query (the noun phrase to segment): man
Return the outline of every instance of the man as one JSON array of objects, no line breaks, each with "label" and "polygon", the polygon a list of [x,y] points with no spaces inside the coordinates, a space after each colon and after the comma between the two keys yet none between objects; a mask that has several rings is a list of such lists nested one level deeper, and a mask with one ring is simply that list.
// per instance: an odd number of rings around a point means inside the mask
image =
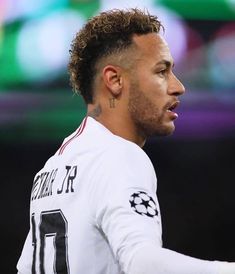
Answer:
[{"label": "man", "polygon": [[200,260],[162,248],[160,211],[156,195],[156,176],[152,165],[148,157],[141,148],[150,135],[162,136],[171,134],[174,130],[174,121],[178,116],[175,110],[179,103],[179,96],[185,92],[184,87],[172,71],[174,65],[172,56],[166,42],[160,35],[161,24],[156,17],[135,9],[125,11],[115,10],[105,12],[91,19],[76,36],[72,44],[71,55],[69,66],[71,82],[75,90],[80,92],[87,105],[87,114],[77,131],[67,138],[59,149],[46,163],[42,170],[36,174],[32,187],[30,214],[31,222],[30,229],[18,266],[18,271],[23,274],[32,273],[111,274],[125,273],[132,274],[230,274],[235,273],[235,267],[233,263]]}]

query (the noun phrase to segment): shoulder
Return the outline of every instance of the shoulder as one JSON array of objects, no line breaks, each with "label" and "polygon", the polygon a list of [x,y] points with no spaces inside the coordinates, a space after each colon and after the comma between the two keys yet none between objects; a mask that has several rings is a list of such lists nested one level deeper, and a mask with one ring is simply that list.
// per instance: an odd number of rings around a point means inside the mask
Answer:
[{"label": "shoulder", "polygon": [[115,162],[116,161],[123,161],[119,164],[123,163],[128,164],[128,163],[132,166],[143,166],[147,167],[148,166],[152,168],[152,165],[151,161],[148,156],[144,151],[144,150],[134,143],[117,136],[116,135],[106,148],[106,155],[110,157],[112,156]]},{"label": "shoulder", "polygon": [[88,144],[88,146],[94,153],[96,152],[100,153],[102,150],[102,157],[106,159],[112,159],[112,162],[119,161],[126,163],[130,162],[136,165],[140,164],[142,165],[144,164],[152,166],[151,162],[144,150],[134,143],[114,134],[108,129],[100,123],[88,116],[87,128],[85,129],[85,133],[82,137],[84,142],[83,144]]},{"label": "shoulder", "polygon": [[156,175],[152,164],[149,158],[145,152],[140,147],[133,143],[123,139],[115,135],[110,142],[106,145],[105,149],[102,154],[102,165],[99,166],[99,172],[102,178],[106,178],[108,182],[112,181],[115,185],[119,187],[122,185],[126,187],[140,186],[145,187],[156,184]]},{"label": "shoulder", "polygon": [[114,134],[101,124],[93,119],[89,117],[88,122],[89,127],[84,135],[84,140],[89,140],[89,147],[93,153],[91,154],[96,154],[97,158],[96,158],[98,163],[98,159],[102,160],[102,165],[101,170],[105,169],[107,173],[109,170],[118,169],[123,171],[123,173],[126,171],[131,171],[136,174],[145,172],[149,172],[154,173],[154,169],[150,159],[143,149],[136,144],[123,138],[119,136]]}]

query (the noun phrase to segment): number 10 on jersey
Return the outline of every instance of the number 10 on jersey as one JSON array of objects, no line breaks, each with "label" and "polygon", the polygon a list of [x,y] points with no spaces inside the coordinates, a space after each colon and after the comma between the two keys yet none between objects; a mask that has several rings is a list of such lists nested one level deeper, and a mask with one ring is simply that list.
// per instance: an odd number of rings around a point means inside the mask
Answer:
[{"label": "number 10 on jersey", "polygon": [[[40,219],[40,223],[36,225],[34,212],[31,217],[32,233],[33,255],[32,270],[32,274],[36,274],[36,258],[38,253],[37,250],[39,250],[39,274],[45,274],[45,252],[47,247],[46,244],[48,237],[53,237],[54,255],[54,262],[50,262],[53,264],[54,273],[58,273],[69,274],[68,251],[67,236],[67,232],[68,226],[67,221],[62,211],[58,209],[58,210],[47,211],[41,212]],[[36,235],[39,235],[37,239]]]}]

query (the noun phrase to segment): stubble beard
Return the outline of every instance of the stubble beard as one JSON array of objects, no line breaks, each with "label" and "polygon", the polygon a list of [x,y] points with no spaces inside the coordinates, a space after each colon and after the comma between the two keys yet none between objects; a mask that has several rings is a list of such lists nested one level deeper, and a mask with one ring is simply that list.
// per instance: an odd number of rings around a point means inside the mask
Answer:
[{"label": "stubble beard", "polygon": [[140,89],[138,83],[131,83],[129,97],[129,102],[128,106],[131,117],[135,125],[137,130],[137,134],[145,139],[152,136],[166,136],[172,134],[175,128],[171,126],[164,125],[164,116],[165,110],[160,111],[154,104]]}]

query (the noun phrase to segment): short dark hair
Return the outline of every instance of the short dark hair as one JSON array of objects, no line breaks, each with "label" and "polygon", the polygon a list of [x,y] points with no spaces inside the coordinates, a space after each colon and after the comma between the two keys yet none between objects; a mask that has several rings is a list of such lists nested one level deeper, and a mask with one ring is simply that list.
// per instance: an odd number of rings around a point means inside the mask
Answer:
[{"label": "short dark hair", "polygon": [[131,46],[133,34],[141,35],[151,33],[158,33],[162,27],[161,23],[156,16],[150,15],[147,11],[145,12],[138,9],[121,10],[115,9],[109,11],[103,12],[96,16],[90,19],[76,35],[71,45],[70,56],[70,61],[68,67],[70,75],[70,81],[74,91],[81,94],[87,104],[92,103],[93,101],[93,86],[96,73],[96,64],[101,58],[109,56],[115,53],[118,53]]}]

